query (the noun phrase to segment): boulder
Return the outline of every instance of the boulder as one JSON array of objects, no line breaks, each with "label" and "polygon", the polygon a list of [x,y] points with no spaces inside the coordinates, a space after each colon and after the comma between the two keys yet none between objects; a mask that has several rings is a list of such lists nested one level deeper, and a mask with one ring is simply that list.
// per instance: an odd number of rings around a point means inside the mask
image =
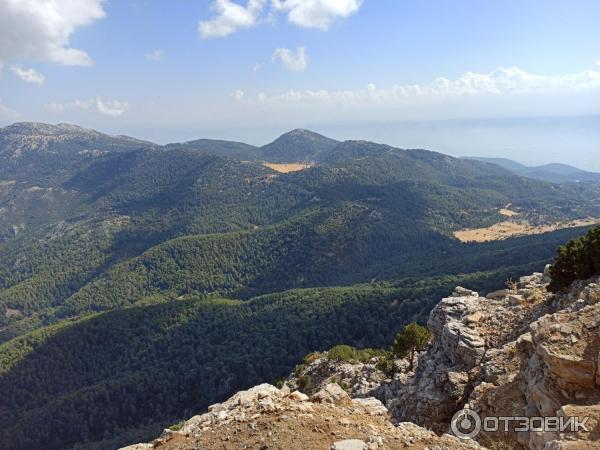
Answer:
[{"label": "boulder", "polygon": [[301,402],[308,401],[309,399],[309,397],[305,394],[299,391],[295,391],[291,393],[288,396],[290,399]]},{"label": "boulder", "polygon": [[453,296],[458,297],[477,297],[479,296],[477,292],[460,286],[458,286],[454,289],[453,294]]},{"label": "boulder", "polygon": [[356,398],[351,401],[353,406],[358,406],[364,409],[369,415],[376,416],[380,415],[384,416],[388,414],[388,411],[381,401],[375,398],[372,397],[368,398]]},{"label": "boulder", "polygon": [[350,398],[344,389],[341,388],[338,384],[334,383],[329,383],[322,389],[316,393],[312,395],[311,400],[317,403],[330,403],[335,404],[342,403],[346,403],[350,401]]},{"label": "boulder", "polygon": [[600,301],[600,285],[596,283],[592,283],[584,288],[583,293],[583,298],[585,302],[589,305],[594,305]]},{"label": "boulder", "polygon": [[504,298],[506,297],[512,293],[512,291],[508,289],[500,289],[502,290],[498,290],[488,293],[486,296],[487,299],[499,299]]},{"label": "boulder", "polygon": [[513,306],[517,306],[525,304],[527,302],[523,295],[517,294],[512,294],[514,295],[509,295],[508,298],[509,305]]},{"label": "boulder", "polygon": [[357,439],[346,439],[348,440],[337,441],[331,445],[331,450],[367,450],[367,445],[364,441]]}]

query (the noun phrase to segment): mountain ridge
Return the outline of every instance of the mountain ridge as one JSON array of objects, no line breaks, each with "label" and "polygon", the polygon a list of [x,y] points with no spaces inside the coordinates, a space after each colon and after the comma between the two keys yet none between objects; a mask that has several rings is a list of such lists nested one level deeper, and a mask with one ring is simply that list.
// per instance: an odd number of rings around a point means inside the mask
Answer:
[{"label": "mountain ridge", "polygon": [[550,163],[537,166],[528,166],[509,159],[503,158],[469,157],[465,157],[466,160],[474,160],[497,165],[506,169],[515,174],[541,180],[555,183],[578,182],[600,182],[600,173],[586,171],[570,165],[561,163]]}]

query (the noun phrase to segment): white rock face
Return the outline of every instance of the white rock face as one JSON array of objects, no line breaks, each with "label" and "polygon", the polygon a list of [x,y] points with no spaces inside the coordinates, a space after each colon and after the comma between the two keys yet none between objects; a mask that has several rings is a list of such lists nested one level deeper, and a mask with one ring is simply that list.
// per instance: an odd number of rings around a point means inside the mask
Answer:
[{"label": "white rock face", "polygon": [[[352,363],[328,360],[326,352],[316,355],[314,360],[298,373],[290,376],[286,382],[289,384],[292,389],[300,389],[300,378],[307,378],[311,380],[310,386],[302,388],[309,396],[321,389],[329,383],[336,382],[345,386],[348,393],[351,397],[371,397],[381,384],[388,376],[377,368],[377,359],[367,362],[360,362]],[[407,362],[403,360],[398,360],[396,364],[400,367],[407,366]]]},{"label": "white rock face", "polygon": [[[600,419],[600,286],[595,280],[575,283],[567,294],[553,295],[545,291],[549,278],[546,274],[536,273],[531,276],[521,277],[516,285],[517,291],[504,290],[493,292],[485,298],[469,294],[470,290],[457,287],[452,297],[442,300],[431,313],[428,325],[433,337],[430,347],[420,358],[415,374],[407,380],[383,387],[394,397],[386,404],[396,421],[409,421],[442,432],[448,429],[451,415],[466,405],[483,417],[519,416],[536,417],[589,417],[597,431]],[[508,433],[508,439],[513,445],[535,450],[550,449],[600,448],[598,432],[560,433],[548,432]],[[481,433],[477,439],[494,439],[493,433]]]},{"label": "white rock face", "polygon": [[351,401],[352,405],[360,406],[370,414],[370,415],[375,416],[379,415],[383,416],[387,416],[388,411],[381,401],[375,398],[356,398]]},{"label": "white rock face", "polygon": [[338,441],[332,444],[331,450],[367,450],[367,444],[361,440],[355,439],[347,439],[349,440]]}]

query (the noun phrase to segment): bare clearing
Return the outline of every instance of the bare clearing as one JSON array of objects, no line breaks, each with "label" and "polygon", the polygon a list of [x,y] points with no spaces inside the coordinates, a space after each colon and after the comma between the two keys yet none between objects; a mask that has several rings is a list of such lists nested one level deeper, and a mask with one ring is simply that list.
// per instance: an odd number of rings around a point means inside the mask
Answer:
[{"label": "bare clearing", "polygon": [[311,164],[297,163],[282,164],[265,162],[263,165],[281,173],[286,173],[300,171],[311,167]]},{"label": "bare clearing", "polygon": [[594,225],[600,223],[600,218],[587,218],[565,222],[560,222],[538,226],[534,226],[526,221],[511,221],[509,220],[497,223],[489,227],[483,228],[461,230],[454,232],[454,236],[462,242],[484,242],[508,239],[509,237],[540,234],[555,231],[562,229]]},{"label": "bare clearing", "polygon": [[500,214],[507,217],[513,217],[518,215],[520,213],[510,210],[509,207],[507,207],[499,210],[499,214]]},{"label": "bare clearing", "polygon": [[11,317],[20,315],[20,311],[15,309],[7,308],[6,307],[5,316],[7,318],[11,318]]}]

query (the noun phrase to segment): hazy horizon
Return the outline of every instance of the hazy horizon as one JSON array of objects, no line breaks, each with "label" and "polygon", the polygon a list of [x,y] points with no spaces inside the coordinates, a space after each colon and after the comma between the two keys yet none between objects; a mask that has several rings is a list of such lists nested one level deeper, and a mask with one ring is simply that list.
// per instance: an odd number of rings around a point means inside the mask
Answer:
[{"label": "hazy horizon", "polygon": [[[337,140],[366,140],[408,149],[418,148],[435,151],[458,157],[474,157],[505,158],[530,166],[557,163],[567,164],[584,170],[600,172],[600,161],[588,156],[600,147],[600,116],[572,118],[535,118],[429,121],[410,121],[394,123],[332,124],[317,124],[303,123],[289,128],[274,127],[233,128],[225,130],[204,129],[200,127],[194,130],[127,129],[127,127],[95,127],[91,124],[63,121],[113,135],[124,135],[162,145],[204,139],[230,140],[260,146],[270,143],[281,135],[296,128],[305,128]],[[15,122],[0,124],[3,128]],[[482,140],[492,144],[481,145]],[[43,122],[57,124],[61,122]]]},{"label": "hazy horizon", "polygon": [[401,147],[427,148],[458,156],[506,157],[531,165],[557,161],[600,172],[600,53],[599,2],[588,0],[569,2],[533,0],[475,4],[468,0],[420,2],[412,0],[377,2],[370,0],[320,0],[309,2],[294,0],[214,0],[202,2],[127,1],[84,0],[71,4],[42,0],[34,8],[26,2],[0,2],[0,125],[18,121],[69,122],[115,134],[126,134],[160,143],[206,138],[238,140],[260,145],[295,127],[309,128],[337,139],[365,139]]}]

